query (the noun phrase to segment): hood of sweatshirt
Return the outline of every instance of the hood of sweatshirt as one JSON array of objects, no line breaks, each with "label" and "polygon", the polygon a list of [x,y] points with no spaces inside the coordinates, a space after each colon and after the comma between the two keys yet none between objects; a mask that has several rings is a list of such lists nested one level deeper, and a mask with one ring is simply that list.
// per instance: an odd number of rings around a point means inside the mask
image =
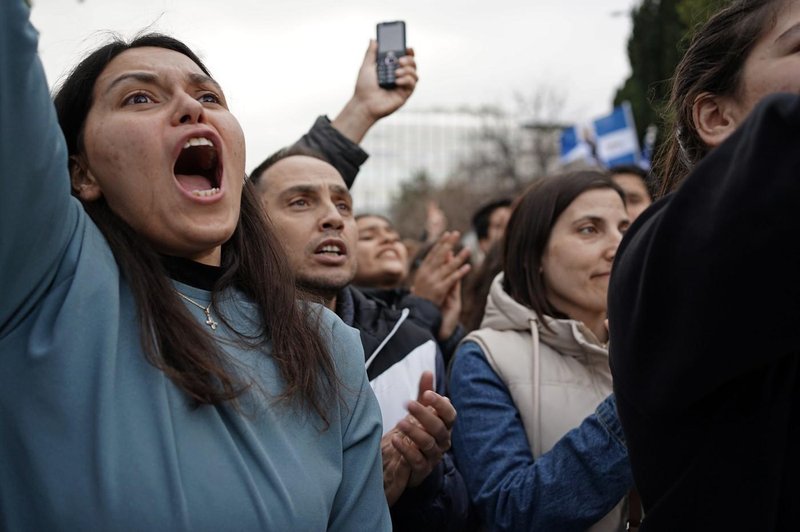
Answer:
[{"label": "hood of sweatshirt", "polygon": [[562,355],[581,359],[599,357],[608,358],[607,346],[600,342],[592,331],[581,322],[570,319],[558,319],[548,316],[543,317],[548,325],[546,328],[533,310],[514,300],[503,288],[503,273],[499,273],[493,280],[487,300],[486,308],[481,328],[488,328],[500,331],[522,331],[534,334],[534,327],[538,333],[539,341],[547,345]]}]

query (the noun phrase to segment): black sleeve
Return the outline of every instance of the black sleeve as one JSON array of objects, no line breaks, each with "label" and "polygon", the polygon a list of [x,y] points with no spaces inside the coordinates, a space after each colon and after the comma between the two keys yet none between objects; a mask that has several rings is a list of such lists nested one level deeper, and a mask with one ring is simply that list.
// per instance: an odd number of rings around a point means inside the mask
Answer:
[{"label": "black sleeve", "polygon": [[725,142],[705,157],[674,194],[655,205],[645,220],[637,220],[618,251],[609,291],[609,312],[614,378],[630,384],[623,393],[634,393],[636,402],[645,410],[678,409],[696,401],[740,375],[797,350],[800,343],[800,276],[800,247],[798,243],[800,217],[800,97],[775,94],[761,103],[744,124]]},{"label": "black sleeve", "polygon": [[633,224],[617,252],[609,290],[610,357],[619,414],[624,429],[635,480],[644,505],[648,530],[724,530],[791,529],[797,521],[800,421],[800,326],[800,246],[796,243],[800,221],[800,96],[774,95],[764,99],[731,137],[705,157],[674,194],[656,203]]},{"label": "black sleeve", "polygon": [[357,145],[348,139],[333,127],[329,119],[325,116],[319,116],[310,130],[294,144],[310,148],[322,154],[341,174],[348,188],[351,188],[361,165],[366,161],[369,155]]},{"label": "black sleeve", "polygon": [[405,531],[424,532],[454,532],[466,530],[469,516],[469,501],[464,481],[454,464],[451,453],[446,453],[428,477],[416,488],[407,488],[390,510],[394,531],[399,532]]},{"label": "black sleeve", "polygon": [[400,299],[396,306],[403,308],[409,308],[410,312],[410,319],[420,326],[430,331],[433,337],[436,339],[443,356],[445,367],[449,367],[449,363],[458,345],[466,334],[465,330],[459,323],[451,336],[445,339],[439,339],[439,330],[441,326],[442,318],[439,308],[432,302],[428,300],[409,293],[404,294]]}]

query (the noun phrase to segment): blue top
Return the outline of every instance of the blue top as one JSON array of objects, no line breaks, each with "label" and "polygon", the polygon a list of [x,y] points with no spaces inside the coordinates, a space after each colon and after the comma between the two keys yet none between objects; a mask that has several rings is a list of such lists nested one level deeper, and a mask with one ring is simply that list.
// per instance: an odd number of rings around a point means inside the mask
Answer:
[{"label": "blue top", "polygon": [[[330,427],[323,431],[320,419],[271,400],[283,390],[279,370],[268,353],[242,350],[223,341],[233,335],[221,323],[215,334],[238,367],[255,385],[241,399],[241,413],[226,405],[192,408],[185,394],[175,387],[165,374],[147,363],[141,346],[134,299],[102,235],[69,192],[66,150],[36,52],[37,34],[28,22],[29,11],[22,0],[0,0],[0,243],[0,530],[151,530],[155,531],[296,530],[389,530],[391,525],[383,491],[379,443],[381,435],[380,411],[366,377],[358,334],[325,309],[319,322],[342,381],[342,400],[330,405]],[[220,310],[245,333],[254,308],[239,292],[221,293]],[[176,288],[199,302],[210,302],[210,293],[177,283]],[[187,303],[187,308],[203,323],[203,312]]]},{"label": "blue top", "polygon": [[630,488],[632,481],[622,429],[616,413],[614,395],[610,396],[599,405],[595,413],[561,438],[553,448],[534,461],[522,421],[508,389],[489,364],[477,343],[468,341],[459,346],[453,361],[450,382],[451,399],[458,412],[458,420],[453,429],[453,449],[458,467],[467,485],[468,492],[482,519],[493,530],[557,530],[561,531],[586,530],[614,507]]}]

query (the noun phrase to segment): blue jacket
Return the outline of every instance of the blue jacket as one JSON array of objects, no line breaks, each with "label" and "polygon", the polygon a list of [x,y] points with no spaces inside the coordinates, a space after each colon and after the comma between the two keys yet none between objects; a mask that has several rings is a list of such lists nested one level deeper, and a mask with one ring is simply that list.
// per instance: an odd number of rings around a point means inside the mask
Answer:
[{"label": "blue jacket", "polygon": [[458,348],[451,371],[450,382],[451,399],[458,411],[458,419],[453,432],[453,448],[457,464],[465,480],[470,497],[482,519],[491,529],[516,531],[585,530],[611,509],[630,488],[632,482],[622,430],[616,413],[614,395],[610,396],[579,426],[569,432],[548,452],[535,461],[516,407],[506,386],[492,369],[477,343],[467,341]]}]

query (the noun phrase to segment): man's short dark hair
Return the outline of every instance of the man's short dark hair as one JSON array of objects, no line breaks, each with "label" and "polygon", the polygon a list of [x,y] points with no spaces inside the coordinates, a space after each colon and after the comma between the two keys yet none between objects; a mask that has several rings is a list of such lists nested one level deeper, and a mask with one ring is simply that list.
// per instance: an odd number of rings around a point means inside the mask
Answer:
[{"label": "man's short dark hair", "polygon": [[254,185],[258,185],[259,182],[264,173],[272,166],[284,159],[294,156],[305,156],[314,158],[330,164],[330,162],[319,152],[311,148],[298,144],[286,147],[279,150],[268,157],[249,174],[249,179]]},{"label": "man's short dark hair", "polygon": [[614,165],[608,169],[608,173],[612,177],[619,174],[633,174],[639,176],[642,180],[646,182],[648,175],[648,171],[641,167],[637,165],[631,164]]},{"label": "man's short dark hair", "polygon": [[512,200],[509,198],[501,198],[486,204],[479,208],[472,217],[472,226],[479,240],[485,239],[488,235],[490,220],[492,213],[499,208],[508,207],[512,206]]}]

